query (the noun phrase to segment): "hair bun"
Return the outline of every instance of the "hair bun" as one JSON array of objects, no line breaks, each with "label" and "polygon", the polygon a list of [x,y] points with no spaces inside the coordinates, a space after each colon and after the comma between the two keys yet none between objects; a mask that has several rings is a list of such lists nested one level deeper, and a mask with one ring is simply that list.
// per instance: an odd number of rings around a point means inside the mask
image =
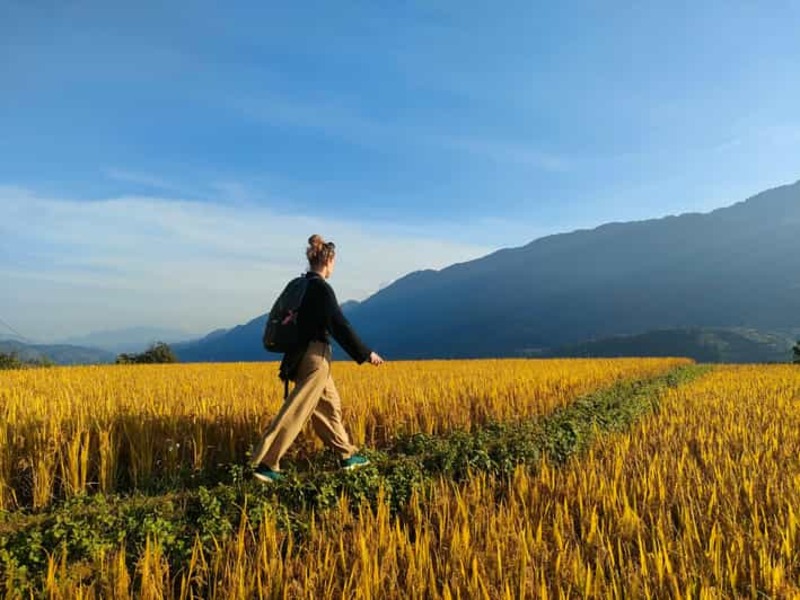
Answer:
[{"label": "hair bun", "polygon": [[313,268],[324,265],[335,256],[335,245],[331,242],[325,242],[324,238],[317,233],[309,237],[308,242],[309,246],[306,250],[306,254],[309,264]]}]

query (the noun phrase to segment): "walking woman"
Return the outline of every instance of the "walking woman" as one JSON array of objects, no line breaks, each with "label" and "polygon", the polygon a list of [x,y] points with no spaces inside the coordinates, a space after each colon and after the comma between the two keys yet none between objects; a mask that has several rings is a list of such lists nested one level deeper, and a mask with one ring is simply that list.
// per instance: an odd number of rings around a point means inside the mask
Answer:
[{"label": "walking woman", "polygon": [[339,454],[342,469],[352,469],[368,464],[368,459],[358,454],[342,424],[341,402],[331,375],[331,349],[329,334],[359,364],[368,362],[377,367],[385,361],[361,341],[342,312],[333,290],[326,280],[332,275],[335,265],[335,246],[333,242],[325,242],[321,236],[315,234],[309,238],[306,254],[310,268],[305,276],[309,283],[298,311],[298,326],[308,345],[295,361],[288,355],[284,357],[283,369],[289,364],[289,378],[297,384],[268,428],[253,456],[254,476],[264,482],[280,481],[284,476],[279,469],[281,459],[309,419],[315,431],[325,444]]}]

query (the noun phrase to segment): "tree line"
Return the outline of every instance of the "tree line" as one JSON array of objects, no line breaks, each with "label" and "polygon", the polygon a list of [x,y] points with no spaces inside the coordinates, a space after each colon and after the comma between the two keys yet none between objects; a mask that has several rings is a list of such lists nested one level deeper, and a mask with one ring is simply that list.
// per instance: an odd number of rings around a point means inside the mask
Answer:
[{"label": "tree line", "polygon": [[[168,344],[161,342],[155,342],[142,353],[124,353],[117,355],[115,364],[139,364],[178,363],[178,358]],[[27,368],[56,366],[56,363],[47,357],[35,358],[24,358],[14,350],[9,352],[0,352],[0,370],[10,370]]]},{"label": "tree line", "polygon": [[118,355],[115,362],[117,364],[145,364],[168,363],[175,363],[179,360],[168,344],[161,342],[154,342],[148,349],[141,353],[123,353]]},{"label": "tree line", "polygon": [[0,352],[0,370],[17,369],[35,367],[48,367],[55,366],[54,362],[46,357],[34,359],[22,359],[16,352],[12,351],[13,352]]}]

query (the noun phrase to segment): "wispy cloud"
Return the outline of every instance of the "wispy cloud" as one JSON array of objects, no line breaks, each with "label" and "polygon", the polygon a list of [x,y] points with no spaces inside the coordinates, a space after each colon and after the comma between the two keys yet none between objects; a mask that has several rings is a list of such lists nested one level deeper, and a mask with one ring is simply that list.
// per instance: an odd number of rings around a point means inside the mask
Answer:
[{"label": "wispy cloud", "polygon": [[145,186],[162,191],[185,193],[186,188],[159,176],[149,173],[111,167],[103,170],[104,175],[110,179],[121,182]]},{"label": "wispy cloud", "polygon": [[570,170],[571,164],[567,157],[538,148],[535,143],[525,143],[514,140],[498,139],[461,132],[457,133],[437,131],[435,127],[423,129],[416,125],[383,121],[368,117],[349,107],[346,101],[295,102],[273,95],[240,98],[230,101],[233,107],[248,118],[266,124],[277,124],[318,131],[337,137],[351,143],[368,147],[385,148],[391,145],[401,145],[405,148],[420,147],[472,155],[500,163],[513,163],[549,172],[565,172]]},{"label": "wispy cloud", "polygon": [[319,233],[338,242],[340,264],[332,282],[341,300],[362,299],[378,290],[381,285],[416,269],[439,268],[486,254],[494,248],[400,233],[374,225],[330,219],[315,215],[282,215],[258,205],[236,205],[154,197],[129,196],[98,201],[80,201],[43,197],[21,188],[0,188],[0,236],[7,241],[0,246],[0,276],[14,293],[0,297],[0,316],[10,319],[30,337],[67,335],[97,329],[137,325],[172,325],[199,332],[240,323],[265,311],[287,279],[305,270],[304,247],[309,234]]},{"label": "wispy cloud", "polygon": [[407,138],[407,131],[367,118],[348,107],[346,101],[329,99],[313,102],[292,100],[271,94],[256,96],[246,96],[234,98],[229,101],[232,108],[247,118],[257,122],[275,125],[287,125],[298,128],[309,129],[335,135],[349,142],[369,145],[383,142],[390,138]]},{"label": "wispy cloud", "polygon": [[537,150],[529,145],[516,142],[500,141],[470,137],[454,136],[430,137],[432,142],[453,150],[458,150],[487,158],[500,163],[515,163],[549,172],[566,172],[570,170],[570,161],[565,157]]}]

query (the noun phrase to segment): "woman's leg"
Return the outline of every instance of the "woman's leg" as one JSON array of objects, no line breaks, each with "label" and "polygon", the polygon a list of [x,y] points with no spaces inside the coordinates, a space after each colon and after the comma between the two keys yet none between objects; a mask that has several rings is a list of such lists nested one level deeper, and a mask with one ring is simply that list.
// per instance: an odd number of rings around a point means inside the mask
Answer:
[{"label": "woman's leg", "polygon": [[326,445],[338,453],[341,458],[348,458],[354,454],[357,449],[352,445],[342,422],[341,401],[332,377],[328,375],[321,397],[311,416],[311,420],[314,430]]},{"label": "woman's leg", "polygon": [[280,459],[288,449],[313,413],[329,378],[330,366],[327,345],[312,341],[298,368],[297,384],[268,428],[254,454],[251,462],[254,467],[262,464],[275,471],[279,470]]}]

